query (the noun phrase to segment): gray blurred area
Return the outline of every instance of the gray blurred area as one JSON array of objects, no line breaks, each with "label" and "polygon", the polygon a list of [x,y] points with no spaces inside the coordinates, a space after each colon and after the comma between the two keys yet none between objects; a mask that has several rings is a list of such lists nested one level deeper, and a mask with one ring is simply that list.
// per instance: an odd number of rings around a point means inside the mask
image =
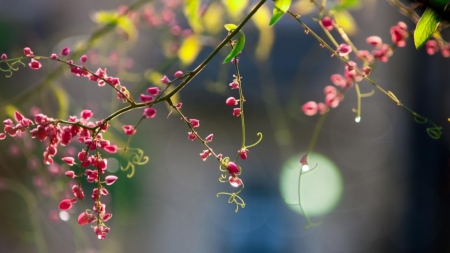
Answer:
[{"label": "gray blurred area", "polygon": [[[256,132],[265,134],[262,142],[250,150],[248,160],[238,162],[243,168],[242,178],[246,186],[241,196],[246,202],[246,207],[234,213],[235,205],[227,203],[228,196],[215,197],[218,192],[232,192],[234,188],[218,181],[220,174],[217,161],[211,157],[203,163],[198,154],[204,149],[200,142],[187,140],[188,127],[173,113],[168,119],[166,105],[157,105],[158,115],[141,123],[130,145],[142,149],[149,158],[147,165],[136,167],[135,177],[127,178],[125,171],[114,172],[120,178],[110,189],[111,198],[106,199],[108,211],[115,215],[107,224],[112,230],[104,241],[99,241],[89,226],[79,228],[75,221],[82,208],[77,202],[67,222],[49,220],[49,212],[56,210],[61,196],[43,195],[38,192],[33,182],[38,171],[28,169],[23,155],[11,155],[11,145],[21,146],[10,137],[0,142],[0,177],[18,181],[35,196],[34,218],[30,218],[27,206],[17,194],[6,189],[0,190],[0,220],[0,252],[17,253],[38,252],[34,239],[35,228],[32,220],[36,219],[47,252],[72,252],[83,253],[106,252],[194,252],[198,253],[259,252],[339,253],[344,252],[450,252],[449,223],[450,200],[447,126],[449,114],[449,60],[437,55],[428,57],[424,50],[415,51],[412,41],[408,41],[406,47],[398,49],[386,64],[377,64],[371,76],[380,86],[395,93],[404,104],[444,127],[442,139],[433,140],[425,133],[428,126],[414,122],[413,117],[378,91],[372,97],[363,99],[361,123],[355,124],[356,95],[353,89],[346,93],[344,101],[328,115],[314,151],[326,157],[335,164],[342,181],[342,194],[329,212],[311,220],[323,221],[323,225],[305,230],[306,219],[283,200],[281,171],[290,158],[302,155],[306,150],[319,117],[303,116],[301,105],[309,100],[322,101],[324,87],[330,84],[330,74],[343,73],[344,65],[325,50],[291,18],[284,17],[276,26],[275,45],[268,61],[259,63],[254,57],[254,46],[259,35],[252,24],[245,28],[247,42],[240,63],[245,99],[245,113],[247,140],[249,144],[257,140]],[[90,17],[95,11],[116,9],[119,5],[131,3],[117,0],[112,1],[0,0],[0,52],[12,57],[20,54],[23,47],[30,46],[36,54],[58,53],[64,46],[87,36],[96,27]],[[232,115],[232,109],[224,104],[227,97],[238,95],[227,87],[221,92],[212,92],[210,84],[218,79],[224,53],[212,61],[195,80],[181,91],[182,111],[187,117],[201,120],[198,131],[203,137],[214,132],[213,150],[233,158],[241,144],[240,120]],[[109,89],[67,73],[56,80],[70,95],[70,115],[79,114],[80,109],[92,109],[97,120],[107,116],[111,107],[119,108],[120,103],[108,104],[114,94]],[[368,48],[364,38],[378,34],[385,42],[390,41],[389,28],[399,21],[405,21],[411,29],[413,24],[385,1],[378,2],[353,13],[360,30],[352,39],[358,48]],[[136,62],[129,72],[141,73],[150,68],[156,68],[163,59],[160,48],[156,47],[158,33],[149,27],[140,31],[138,41],[128,55]],[[10,78],[0,77],[0,104],[17,96],[39,82],[56,64],[44,62],[42,70],[36,71],[24,68]],[[49,110],[41,109],[50,116],[57,117],[54,107],[56,102],[51,93],[45,92],[36,101],[49,100]],[[137,98],[151,84],[140,82],[124,82]],[[117,124],[135,124],[139,119],[141,110],[120,117]],[[212,51],[213,47],[205,47],[192,65],[184,70],[191,70]],[[60,190],[69,187],[69,180],[62,175],[55,187]],[[228,66],[227,79],[217,85],[227,86],[232,80],[233,68]],[[41,164],[42,146],[34,140],[35,154]],[[26,112],[34,102],[26,101],[16,106]],[[170,75],[181,67],[176,63],[164,73]],[[319,31],[318,25],[305,16],[305,21],[315,30]],[[363,81],[360,88],[366,93],[373,88]],[[117,167],[117,160],[124,162],[118,155],[108,165]],[[86,185],[85,194],[89,201],[92,187]],[[116,131],[117,138],[126,141],[122,132]],[[7,117],[0,107],[2,119]],[[114,68],[107,72],[115,76]]]}]

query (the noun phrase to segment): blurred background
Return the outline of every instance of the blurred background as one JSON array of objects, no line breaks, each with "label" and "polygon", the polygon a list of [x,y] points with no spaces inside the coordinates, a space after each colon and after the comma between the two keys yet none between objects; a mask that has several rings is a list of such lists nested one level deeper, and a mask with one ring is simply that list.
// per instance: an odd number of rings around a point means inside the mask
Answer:
[{"label": "blurred background", "polygon": [[[247,41],[239,62],[245,105],[247,144],[256,143],[258,131],[264,134],[262,143],[250,149],[247,160],[237,162],[243,168],[242,179],[246,186],[241,195],[247,205],[235,214],[235,204],[227,204],[228,196],[215,197],[218,192],[232,192],[236,189],[218,181],[220,174],[217,161],[211,157],[204,163],[198,155],[204,148],[200,142],[187,140],[188,129],[176,114],[169,116],[165,105],[157,104],[158,116],[141,123],[129,146],[141,149],[150,161],[144,165],[136,165],[133,177],[127,178],[128,171],[121,170],[128,160],[119,154],[108,156],[108,172],[119,176],[118,182],[108,188],[111,194],[102,199],[114,216],[106,224],[112,228],[105,241],[98,240],[90,226],[79,227],[77,223],[78,214],[83,211],[79,202],[67,212],[58,210],[59,201],[71,195],[70,188],[75,183],[63,175],[69,169],[59,158],[79,152],[82,147],[79,143],[59,149],[53,166],[44,165],[41,157],[46,146],[25,134],[22,138],[7,138],[0,142],[0,251],[9,253],[46,252],[298,252],[450,252],[449,138],[446,132],[449,104],[448,60],[440,55],[428,56],[424,49],[417,51],[410,39],[406,47],[397,49],[387,63],[377,63],[371,76],[380,86],[395,93],[402,103],[444,127],[442,138],[435,140],[426,134],[427,125],[416,123],[411,115],[379,92],[362,100],[361,123],[355,123],[356,94],[353,89],[348,91],[340,105],[329,112],[309,162],[316,170],[302,175],[300,195],[305,213],[314,221],[322,225],[305,230],[307,223],[298,206],[299,159],[306,151],[319,116],[307,117],[300,108],[307,101],[324,101],[323,88],[331,84],[330,75],[344,73],[344,65],[327,51],[292,18],[285,16],[273,27],[267,27],[274,4],[269,1],[244,28]],[[204,1],[194,14],[184,7],[184,1],[140,1],[128,12],[129,1],[0,0],[0,52],[11,58],[21,56],[24,47],[31,47],[35,55],[47,56],[69,46],[75,63],[83,53],[89,57],[87,66],[93,70],[106,67],[109,75],[118,77],[136,98],[149,87],[158,85],[162,75],[172,76],[176,70],[191,71],[227,36],[223,24],[239,22],[257,1]],[[71,75],[68,68],[49,61],[41,61],[43,67],[38,71],[23,67],[9,78],[0,77],[0,115],[2,119],[11,118],[11,112],[18,110],[29,118],[40,112],[50,117],[67,119],[68,115],[78,115],[84,109],[92,110],[97,121],[124,106],[109,87],[99,87],[91,81]],[[188,117],[200,120],[199,135],[215,134],[211,145],[215,152],[234,157],[241,144],[241,122],[225,104],[226,98],[239,95],[227,85],[233,81],[234,66],[221,63],[230,50],[225,47],[175,99],[184,103],[181,111]],[[335,15],[359,49],[370,49],[364,39],[375,34],[390,44],[389,28],[402,20],[413,30],[414,24],[385,1],[353,1]],[[137,123],[143,111],[137,110],[115,119],[106,137],[123,148],[127,140],[120,126]],[[314,18],[319,15],[309,1],[293,0],[292,11],[303,14],[302,19],[324,39],[325,35]],[[83,187],[89,209],[92,186],[86,183]],[[362,92],[370,92],[372,88],[367,82],[361,82]],[[128,13],[120,21],[117,13]],[[341,2],[329,2],[329,7]]]}]

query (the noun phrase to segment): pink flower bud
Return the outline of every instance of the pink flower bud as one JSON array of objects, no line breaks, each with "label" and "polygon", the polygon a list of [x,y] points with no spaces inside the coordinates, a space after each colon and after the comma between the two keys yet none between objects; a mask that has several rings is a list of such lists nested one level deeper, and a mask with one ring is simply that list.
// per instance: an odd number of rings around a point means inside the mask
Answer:
[{"label": "pink flower bud", "polygon": [[241,115],[241,109],[239,108],[234,108],[233,111],[233,116],[237,116],[237,117]]},{"label": "pink flower bud", "polygon": [[112,214],[111,213],[107,213],[103,215],[102,218],[102,219],[104,222],[110,220],[108,219],[112,218]]},{"label": "pink flower bud", "polygon": [[234,97],[230,97],[226,100],[226,104],[229,106],[233,106],[238,105],[238,99],[237,101]]},{"label": "pink flower bud", "polygon": [[190,119],[189,122],[193,128],[196,128],[200,126],[199,121],[200,120],[194,119]]},{"label": "pink flower bud", "polygon": [[230,176],[229,178],[229,182],[231,186],[236,187],[240,187],[238,186],[242,185],[242,180],[239,178],[235,176]]},{"label": "pink flower bud", "polygon": [[166,75],[162,77],[164,78],[161,79],[161,83],[163,84],[167,84],[171,82],[170,81],[169,79]]},{"label": "pink flower bud", "polygon": [[202,151],[204,152],[200,153],[200,157],[201,157],[203,161],[207,161],[206,160],[211,154],[212,153],[208,150],[204,150]]},{"label": "pink flower bud", "polygon": [[80,57],[80,62],[82,63],[86,63],[88,58],[86,55],[84,55]]},{"label": "pink flower bud", "polygon": [[70,49],[67,47],[63,49],[60,54],[63,56],[67,56],[70,52]]},{"label": "pink flower bud", "polygon": [[65,176],[69,177],[70,178],[75,178],[76,176],[74,171],[67,171],[66,173],[65,171]]},{"label": "pink flower bud", "polygon": [[238,89],[239,88],[239,84],[236,80],[234,81],[228,85],[232,88],[230,89]]},{"label": "pink flower bud", "polygon": [[34,59],[31,59],[31,62],[28,64],[31,69],[33,69],[37,70],[41,68],[42,66],[42,64]]},{"label": "pink flower bud", "polygon": [[78,224],[81,226],[83,226],[93,222],[96,220],[95,215],[92,214],[87,212],[84,212],[80,214],[78,218]]},{"label": "pink flower bud", "polygon": [[72,203],[70,199],[65,199],[61,201],[59,205],[59,208],[62,210],[68,210],[72,207]]},{"label": "pink flower bud", "polygon": [[73,166],[75,163],[75,159],[72,157],[64,157],[63,159],[62,157],[62,161],[66,162],[69,166]]},{"label": "pink flower bud", "polygon": [[6,54],[2,54],[1,56],[1,60],[5,60],[3,61],[7,60],[7,55]]},{"label": "pink flower bud", "polygon": [[302,106],[302,110],[304,114],[308,116],[312,116],[316,114],[318,110],[317,105],[317,103],[313,101],[309,101]]},{"label": "pink flower bud", "polygon": [[108,185],[112,185],[118,178],[119,177],[112,175],[108,175],[110,176],[106,176],[105,179],[105,183]]},{"label": "pink flower bud", "polygon": [[437,42],[438,41],[432,40],[428,40],[426,43],[426,50],[427,54],[432,55],[433,55],[437,52],[439,51],[439,46]]},{"label": "pink flower bud", "polygon": [[177,71],[174,73],[174,77],[177,78],[181,77],[183,74],[183,72],[181,71]]},{"label": "pink flower bud", "polygon": [[213,134],[208,135],[205,139],[205,141],[209,143],[210,142],[211,142],[213,138]]},{"label": "pink flower bud", "polygon": [[333,28],[334,24],[334,20],[331,18],[327,16],[326,16],[322,18],[321,23],[324,27],[326,29],[329,31],[331,31]]},{"label": "pink flower bud", "polygon": [[157,87],[150,87],[152,88],[148,88],[147,91],[148,93],[154,96],[158,94],[159,92],[159,88]]},{"label": "pink flower bud", "polygon": [[72,191],[74,195],[77,199],[84,199],[85,196],[83,191],[82,188],[77,185],[75,185],[72,187]]},{"label": "pink flower bud", "polygon": [[247,154],[249,151],[250,150],[243,148],[245,149],[242,149],[238,150],[238,153],[242,160],[248,159],[247,158]]},{"label": "pink flower bud", "polygon": [[321,113],[321,115],[327,112],[327,106],[323,103],[321,102],[317,104],[317,108],[320,115]]},{"label": "pink flower bud", "polygon": [[375,47],[376,48],[377,48],[381,47],[382,43],[382,39],[378,36],[371,36],[366,39],[366,41],[367,43]]},{"label": "pink flower bud", "polygon": [[188,139],[192,140],[191,141],[195,140],[196,136],[194,133],[190,132],[188,132]]},{"label": "pink flower bud", "polygon": [[149,103],[153,101],[153,97],[150,95],[140,94],[141,102],[144,103]]},{"label": "pink flower bud", "polygon": [[352,48],[346,44],[345,43],[341,43],[343,44],[340,44],[336,52],[342,57],[346,56],[350,53],[352,52]]},{"label": "pink flower bud", "polygon": [[346,81],[344,77],[342,75],[338,74],[332,74],[330,78],[332,83],[336,85],[337,86],[344,86],[346,85]]},{"label": "pink flower bud", "polygon": [[4,133],[0,133],[0,140],[2,140],[6,138],[6,134]]},{"label": "pink flower bud", "polygon": [[122,128],[124,131],[126,135],[133,135],[136,131],[134,127],[135,126],[129,125],[126,125],[122,126]]},{"label": "pink flower bud", "polygon": [[339,97],[335,94],[328,94],[327,96],[326,94],[325,100],[325,104],[328,106],[332,108],[334,108],[338,106],[340,101]]},{"label": "pink flower bud", "polygon": [[238,166],[233,162],[229,162],[226,168],[231,175],[239,174],[240,171]]},{"label": "pink flower bud", "polygon": [[178,103],[174,106],[178,109],[181,109],[182,105],[181,101],[180,103]]},{"label": "pink flower bud", "polygon": [[107,145],[109,146],[105,146],[104,149],[106,151],[109,153],[116,153],[117,151],[117,146],[115,145]]},{"label": "pink flower bud", "polygon": [[25,47],[23,50],[23,51],[25,55],[25,56],[29,57],[33,57],[34,55],[30,48],[29,47]]},{"label": "pink flower bud", "polygon": [[156,110],[153,108],[145,108],[144,111],[143,115],[148,119],[149,118],[154,118],[156,114]]},{"label": "pink flower bud", "polygon": [[93,115],[92,111],[88,110],[83,110],[80,115],[81,115],[81,118],[85,120],[87,120],[93,116]]},{"label": "pink flower bud", "polygon": [[335,94],[333,95],[337,94],[337,89],[334,87],[330,85],[329,85],[325,87],[324,90],[325,95],[330,94]]},{"label": "pink flower bud", "polygon": [[58,56],[54,53],[52,53],[50,57],[50,58],[54,60],[58,59]]}]

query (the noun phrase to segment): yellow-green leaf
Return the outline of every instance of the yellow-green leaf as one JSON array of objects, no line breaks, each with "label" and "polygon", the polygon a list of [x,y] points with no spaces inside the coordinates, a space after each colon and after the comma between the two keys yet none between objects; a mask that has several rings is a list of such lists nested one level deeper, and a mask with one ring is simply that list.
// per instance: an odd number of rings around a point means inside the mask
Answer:
[{"label": "yellow-green leaf", "polygon": [[274,4],[273,15],[269,23],[270,26],[274,25],[275,23],[279,21],[279,20],[289,8],[291,4],[291,0],[274,0]]},{"label": "yellow-green leaf", "polygon": [[337,12],[332,16],[334,17],[337,24],[342,27],[343,30],[349,35],[353,35],[357,32],[358,28],[354,19],[351,14],[347,11],[346,10],[342,10],[342,11]]},{"label": "yellow-green leaf", "polygon": [[196,58],[202,47],[201,43],[200,42],[200,38],[196,35],[192,35],[184,39],[184,40],[178,51],[178,56],[181,62],[185,65],[190,65]]},{"label": "yellow-green leaf", "polygon": [[100,11],[95,13],[93,18],[94,20],[97,24],[106,25],[108,24],[113,25],[121,29],[131,40],[135,40],[137,38],[138,32],[134,24],[129,18],[128,16],[119,15],[117,12],[113,11]]},{"label": "yellow-green leaf", "polygon": [[5,110],[6,116],[7,114],[10,118],[14,119],[15,115],[15,112],[18,111],[19,111],[18,108],[13,105],[9,104],[5,106]]},{"label": "yellow-green leaf", "polygon": [[203,27],[200,21],[200,16],[199,11],[201,3],[201,0],[186,0],[185,3],[184,13],[186,18],[187,19],[189,24],[195,33],[200,33],[203,31]]},{"label": "yellow-green leaf", "polygon": [[208,33],[212,34],[216,34],[220,32],[221,30],[221,23],[223,19],[223,13],[224,15],[223,7],[218,4],[219,3],[213,2],[208,7],[204,15],[203,16],[203,23],[205,28]]},{"label": "yellow-green leaf", "polygon": [[222,2],[226,9],[229,15],[234,19],[236,19],[240,17],[243,11],[248,4],[249,1],[247,0],[222,0]]},{"label": "yellow-green leaf", "polygon": [[231,31],[236,29],[238,27],[234,24],[225,24],[224,26],[226,30],[230,32]]},{"label": "yellow-green leaf", "polygon": [[[239,30],[238,36],[239,36],[233,48],[228,56],[224,59],[223,63],[226,63],[230,61],[240,53],[244,47],[245,43],[245,35],[243,31],[241,30]],[[228,26],[230,25],[229,23]]]},{"label": "yellow-green leaf", "polygon": [[416,49],[418,49],[422,47],[430,38],[437,29],[439,25],[441,18],[441,16],[431,8],[427,8],[418,22],[416,28],[414,32],[414,41]]},{"label": "yellow-green leaf", "polygon": [[66,91],[60,87],[56,85],[53,85],[51,88],[58,102],[59,108],[59,113],[58,115],[59,119],[64,119],[68,118],[68,106],[69,108],[68,97]]}]

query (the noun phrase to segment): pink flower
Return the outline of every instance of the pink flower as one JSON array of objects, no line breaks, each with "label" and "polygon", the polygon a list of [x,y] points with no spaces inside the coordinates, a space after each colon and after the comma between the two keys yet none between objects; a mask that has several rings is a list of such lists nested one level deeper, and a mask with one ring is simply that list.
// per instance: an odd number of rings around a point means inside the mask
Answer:
[{"label": "pink flower", "polygon": [[208,150],[204,150],[202,151],[204,152],[200,153],[200,157],[201,157],[203,161],[207,161],[206,160],[211,154],[212,153]]},{"label": "pink flower", "polygon": [[238,89],[239,88],[239,84],[235,79],[234,81],[229,84],[229,85],[231,88],[232,89]]},{"label": "pink flower", "polygon": [[238,153],[242,160],[248,159],[247,158],[247,154],[249,151],[249,150],[244,148],[239,150],[238,149]]},{"label": "pink flower", "polygon": [[238,99],[237,101],[234,97],[230,97],[226,100],[226,104],[229,106],[233,106],[238,105]]},{"label": "pink flower", "polygon": [[327,96],[326,94],[325,100],[325,104],[328,106],[332,108],[334,108],[338,106],[340,101],[339,97],[335,94],[328,94]]},{"label": "pink flower", "polygon": [[5,61],[6,59],[7,61],[7,55],[6,54],[2,54],[1,56],[1,60]]},{"label": "pink flower", "polygon": [[317,106],[319,114],[321,114],[321,115],[325,113],[326,113],[327,109],[327,107],[323,102],[322,104],[321,102],[317,104]]},{"label": "pink flower", "polygon": [[72,207],[72,203],[70,199],[65,199],[61,201],[59,205],[59,208],[62,210],[68,210]]},{"label": "pink flower", "polygon": [[445,46],[441,48],[441,52],[442,56],[446,58],[450,57],[450,44],[449,44],[445,45]]},{"label": "pink flower", "polygon": [[326,29],[329,31],[331,31],[333,28],[334,24],[334,20],[331,18],[327,16],[326,16],[322,18],[321,23],[324,27]]},{"label": "pink flower", "polygon": [[344,86],[346,85],[346,81],[344,77],[342,75],[338,74],[332,74],[330,78],[332,83],[336,85],[337,86]]},{"label": "pink flower", "polygon": [[164,78],[161,79],[161,83],[164,84],[169,84],[170,82],[170,81],[166,75],[162,77]]},{"label": "pink flower", "polygon": [[108,175],[110,176],[106,176],[105,179],[105,183],[108,185],[112,185],[118,178],[119,177],[112,175]]},{"label": "pink flower", "polygon": [[23,51],[25,55],[25,56],[29,57],[33,57],[34,55],[34,54],[29,47],[25,47],[23,50]]},{"label": "pink flower", "polygon": [[325,95],[330,94],[335,94],[333,95],[337,94],[337,89],[333,86],[329,85],[325,87],[324,90]]},{"label": "pink flower", "polygon": [[179,104],[178,102],[175,106],[176,108],[180,110],[182,106],[182,105],[181,101]]},{"label": "pink flower", "polygon": [[376,48],[377,48],[381,47],[382,43],[382,39],[378,36],[371,36],[367,38],[366,37],[366,42],[371,45],[375,47]]},{"label": "pink flower", "polygon": [[341,43],[336,51],[341,57],[347,56],[348,54],[352,52],[352,48],[348,45],[344,43],[342,43],[342,45]]},{"label": "pink flower", "polygon": [[72,157],[64,157],[63,156],[62,161],[66,162],[69,166],[73,166],[75,163],[75,159]]},{"label": "pink flower", "polygon": [[189,122],[193,128],[196,128],[200,126],[199,121],[200,120],[194,119],[190,119]]},{"label": "pink flower", "polygon": [[195,133],[191,132],[188,132],[188,139],[192,140],[191,141],[195,140],[196,136]]},{"label": "pink flower", "polygon": [[67,171],[66,173],[65,171],[65,176],[69,177],[70,178],[75,178],[76,176],[74,171]]},{"label": "pink flower", "polygon": [[174,73],[174,77],[177,78],[181,77],[183,74],[183,72],[181,71],[177,71]]},{"label": "pink flower", "polygon": [[126,135],[133,135],[136,131],[134,127],[135,126],[129,125],[126,125],[122,126],[122,128],[124,131]]},{"label": "pink flower", "polygon": [[235,174],[239,174],[240,172],[240,170],[238,166],[233,162],[229,162],[227,165],[226,169],[227,169],[230,174],[234,176]]},{"label": "pink flower", "polygon": [[80,214],[78,218],[78,224],[81,226],[83,226],[93,222],[96,220],[95,215],[87,212],[84,212]]},{"label": "pink flower", "polygon": [[77,185],[75,185],[72,187],[72,191],[74,195],[77,199],[84,199],[85,196],[83,191],[82,188]]},{"label": "pink flower", "polygon": [[437,42],[438,41],[432,40],[430,40],[426,42],[426,50],[427,54],[432,55],[433,55],[437,52],[439,51],[439,46]]},{"label": "pink flower", "polygon": [[86,55],[84,55],[80,57],[80,62],[82,63],[86,63],[88,58]]},{"label": "pink flower", "polygon": [[158,94],[159,92],[159,88],[157,87],[150,87],[152,88],[148,88],[147,91],[148,93],[154,96]]},{"label": "pink flower", "polygon": [[83,110],[80,114],[81,118],[86,121],[93,116],[93,112],[89,110]]},{"label": "pink flower", "polygon": [[140,94],[141,102],[144,103],[149,103],[153,101],[153,97],[150,95]]},{"label": "pink flower", "polygon": [[403,47],[407,44],[406,43],[405,39],[409,36],[408,33],[406,24],[402,22],[398,22],[398,24],[397,25],[390,28],[391,37],[393,42],[399,47]]},{"label": "pink flower", "polygon": [[235,176],[230,176],[229,178],[229,182],[231,186],[236,187],[240,187],[238,186],[242,185],[242,180],[239,178]]},{"label": "pink flower", "polygon": [[144,115],[146,119],[150,118],[154,118],[156,114],[156,110],[153,108],[145,108],[144,111],[143,115]]},{"label": "pink flower", "polygon": [[67,56],[70,52],[70,49],[68,47],[64,47],[66,48],[62,49],[61,53],[59,53],[63,56]]},{"label": "pink flower", "polygon": [[34,59],[31,59],[31,62],[28,64],[31,69],[33,69],[37,70],[41,68],[42,66],[42,64]]},{"label": "pink flower", "polygon": [[109,153],[116,153],[117,151],[117,146],[115,145],[107,145],[109,146],[105,146],[103,149]]},{"label": "pink flower", "polygon": [[312,116],[316,114],[318,110],[317,103],[313,101],[308,101],[310,102],[306,102],[302,107],[302,110],[304,114],[308,116]]},{"label": "pink flower", "polygon": [[54,53],[52,53],[50,57],[50,58],[54,60],[58,59],[58,56]]},{"label": "pink flower", "polygon": [[205,141],[209,143],[210,142],[211,142],[213,138],[213,134],[208,135],[205,139]]},{"label": "pink flower", "polygon": [[234,108],[233,111],[233,116],[237,116],[237,117],[241,115],[241,109],[239,108]]}]

